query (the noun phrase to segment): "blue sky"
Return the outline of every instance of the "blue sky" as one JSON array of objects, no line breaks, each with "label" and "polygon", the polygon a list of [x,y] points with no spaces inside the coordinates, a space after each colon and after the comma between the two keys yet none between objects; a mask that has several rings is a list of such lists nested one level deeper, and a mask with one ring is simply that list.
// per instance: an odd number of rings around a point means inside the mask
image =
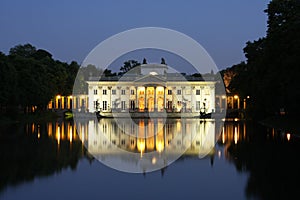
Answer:
[{"label": "blue sky", "polygon": [[162,27],[172,29],[184,33],[199,42],[211,56],[220,70],[245,60],[243,49],[246,42],[265,36],[267,25],[267,15],[263,12],[270,0],[192,0],[188,1],[164,0],[154,0],[150,1],[140,0],[78,1],[55,0],[51,1],[35,0],[22,1],[10,0],[1,0],[0,5],[0,51],[7,54],[10,48],[19,44],[29,43],[38,48],[44,49],[53,54],[53,58],[66,62],[76,61],[80,64],[91,50],[102,41],[115,34],[129,29],[141,27]]}]

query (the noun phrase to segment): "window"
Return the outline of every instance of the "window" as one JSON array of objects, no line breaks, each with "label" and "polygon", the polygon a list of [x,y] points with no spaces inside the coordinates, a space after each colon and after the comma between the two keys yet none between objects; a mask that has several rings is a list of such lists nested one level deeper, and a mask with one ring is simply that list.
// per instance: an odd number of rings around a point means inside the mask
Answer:
[{"label": "window", "polygon": [[97,89],[94,90],[94,95],[97,95]]},{"label": "window", "polygon": [[121,109],[124,110],[126,109],[126,105],[125,101],[121,101]]},{"label": "window", "polygon": [[200,110],[200,101],[196,101],[196,110]]},{"label": "window", "polygon": [[125,95],[126,93],[124,89],[122,90],[121,91],[121,95]]},{"label": "window", "polygon": [[198,88],[196,91],[196,95],[200,95],[200,90]]},{"label": "window", "polygon": [[135,102],[136,101],[132,100],[130,102],[130,109],[135,109]]},{"label": "window", "polygon": [[94,109],[97,109],[97,101],[93,101]]},{"label": "window", "polygon": [[182,101],[177,101],[177,105],[180,106],[182,106]]},{"label": "window", "polygon": [[177,95],[181,95],[181,90],[177,90]]},{"label": "window", "polygon": [[130,90],[131,95],[134,95],[135,93],[135,91],[134,90]]},{"label": "window", "polygon": [[172,101],[167,101],[167,109],[172,109]]},{"label": "window", "polygon": [[122,139],[121,141],[121,145],[125,145],[125,139]]},{"label": "window", "polygon": [[103,101],[102,109],[105,110],[107,110],[107,101]]},{"label": "window", "polygon": [[114,88],[112,91],[112,95],[116,95],[116,90]]},{"label": "window", "polygon": [[168,90],[168,95],[172,95],[172,90]]},{"label": "window", "polygon": [[103,95],[106,95],[107,94],[107,90],[105,89],[103,89]]}]

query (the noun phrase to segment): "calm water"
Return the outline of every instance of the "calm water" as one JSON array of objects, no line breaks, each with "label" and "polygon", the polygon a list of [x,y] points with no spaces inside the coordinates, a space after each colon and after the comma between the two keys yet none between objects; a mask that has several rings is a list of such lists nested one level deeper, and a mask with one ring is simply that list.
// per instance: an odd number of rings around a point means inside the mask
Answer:
[{"label": "calm water", "polygon": [[[73,121],[58,121],[41,124],[35,123],[1,127],[0,142],[0,199],[135,199],[275,199],[287,199],[293,195],[298,195],[298,186],[294,182],[300,180],[300,166],[297,161],[300,151],[300,145],[299,138],[292,133],[264,127],[254,123],[234,121],[222,123],[211,121],[189,120],[191,121],[174,120],[168,121],[162,130],[162,137],[156,136],[152,138],[153,130],[160,128],[147,121],[139,120],[136,124],[140,127],[146,127],[137,130],[126,122],[124,130],[138,134],[142,133],[149,136],[143,141],[134,140],[132,136],[120,131],[113,121],[105,119],[98,121],[84,121],[74,125]],[[102,152],[112,152],[108,144],[113,144],[124,150],[137,153],[141,158],[149,152],[154,151],[161,152],[170,147],[177,149],[183,148],[187,144],[191,144],[179,159],[162,169],[147,173],[126,173],[113,169],[98,161],[95,157],[110,159]],[[100,128],[107,136],[108,142],[95,136],[91,131],[95,126]],[[159,156],[151,159],[154,166],[159,160]],[[123,166],[127,161],[123,159],[117,166]],[[192,136],[192,140],[186,139]]]}]

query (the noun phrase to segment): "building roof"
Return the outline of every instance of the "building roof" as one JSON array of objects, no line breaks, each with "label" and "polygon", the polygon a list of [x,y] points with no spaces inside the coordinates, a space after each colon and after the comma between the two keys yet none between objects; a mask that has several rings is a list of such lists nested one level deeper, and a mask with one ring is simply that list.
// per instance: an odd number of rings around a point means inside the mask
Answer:
[{"label": "building roof", "polygon": [[[147,74],[142,74],[144,70],[131,70],[123,75],[107,76],[104,75],[104,74],[100,77],[90,77],[88,81],[118,81],[118,82],[122,81],[127,82],[127,81],[136,82],[164,82],[197,81],[214,81],[214,75],[210,74],[200,75],[187,75],[184,73],[168,73],[164,70],[168,68],[167,65],[161,64],[143,64],[139,66],[136,68],[143,69],[148,69],[145,71],[149,70]],[[162,73],[157,73],[158,71],[154,69],[164,69],[159,72],[164,72]],[[153,73],[151,70],[152,68],[154,71]]]}]

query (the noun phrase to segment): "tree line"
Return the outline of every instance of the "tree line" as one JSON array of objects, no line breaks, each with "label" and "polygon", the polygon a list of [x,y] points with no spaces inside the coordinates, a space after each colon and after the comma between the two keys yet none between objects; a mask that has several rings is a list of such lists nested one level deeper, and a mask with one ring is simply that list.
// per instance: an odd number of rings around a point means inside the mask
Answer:
[{"label": "tree line", "polygon": [[44,110],[49,102],[56,94],[67,95],[71,95],[72,93],[73,83],[76,77],[77,72],[80,66],[77,62],[73,61],[70,64],[53,59],[52,55],[48,52],[42,49],[38,49],[30,44],[23,45],[18,45],[10,49],[9,54],[6,55],[0,51],[0,108],[2,113],[9,113],[13,114],[17,111],[31,112],[34,106],[37,110]]},{"label": "tree line", "polygon": [[300,58],[300,0],[271,0],[264,12],[268,15],[266,36],[253,41],[248,41],[243,50],[247,61],[242,62],[222,71],[224,77],[230,75],[231,80],[227,88],[233,94],[237,93],[242,98],[250,97],[250,107],[248,107],[248,112],[250,116],[259,118],[281,113],[282,112],[292,115],[297,115],[300,110],[299,101],[300,103],[300,84],[298,84],[300,68],[299,64]]}]

